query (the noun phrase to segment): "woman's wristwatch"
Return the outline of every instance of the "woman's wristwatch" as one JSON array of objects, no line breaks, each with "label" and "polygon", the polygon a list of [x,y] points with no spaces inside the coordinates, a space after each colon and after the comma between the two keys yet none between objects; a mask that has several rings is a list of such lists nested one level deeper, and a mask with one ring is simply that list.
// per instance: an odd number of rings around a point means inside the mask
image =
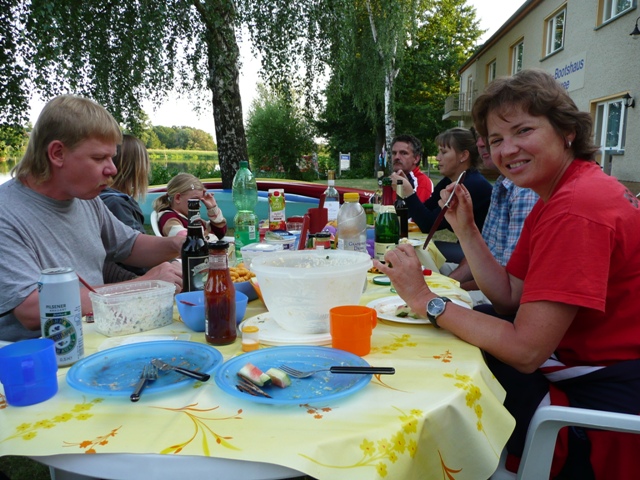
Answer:
[{"label": "woman's wristwatch", "polygon": [[432,324],[437,328],[441,328],[440,327],[437,322],[437,318],[444,313],[446,307],[446,303],[452,301],[446,297],[435,297],[427,303],[426,311],[427,317]]}]

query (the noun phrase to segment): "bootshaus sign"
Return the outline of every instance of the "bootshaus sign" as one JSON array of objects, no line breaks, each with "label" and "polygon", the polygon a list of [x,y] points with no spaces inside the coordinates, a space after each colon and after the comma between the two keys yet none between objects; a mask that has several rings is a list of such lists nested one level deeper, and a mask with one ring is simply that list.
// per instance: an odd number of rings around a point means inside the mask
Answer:
[{"label": "bootshaus sign", "polygon": [[586,52],[583,52],[570,60],[549,70],[557,81],[561,83],[568,92],[579,89],[584,87],[584,75],[586,64]]}]

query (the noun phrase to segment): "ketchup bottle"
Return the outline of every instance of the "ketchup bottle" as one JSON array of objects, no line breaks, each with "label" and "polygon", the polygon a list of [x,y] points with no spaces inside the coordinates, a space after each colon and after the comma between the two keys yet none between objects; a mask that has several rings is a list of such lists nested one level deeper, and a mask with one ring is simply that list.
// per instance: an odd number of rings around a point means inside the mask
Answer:
[{"label": "ketchup bottle", "polygon": [[228,263],[227,252],[229,244],[225,241],[209,243],[209,271],[204,291],[205,299],[205,338],[208,343],[214,345],[226,345],[234,342],[237,336],[236,329],[236,314],[235,289],[230,274]]}]

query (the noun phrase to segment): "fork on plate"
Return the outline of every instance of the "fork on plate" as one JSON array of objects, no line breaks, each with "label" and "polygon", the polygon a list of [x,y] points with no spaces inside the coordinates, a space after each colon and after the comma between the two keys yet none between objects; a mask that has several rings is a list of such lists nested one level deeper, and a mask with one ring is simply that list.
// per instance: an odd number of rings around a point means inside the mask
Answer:
[{"label": "fork on plate", "polygon": [[281,365],[279,368],[292,377],[300,379],[309,377],[317,373],[327,371],[336,374],[395,374],[395,367],[381,367],[345,366],[333,366],[325,368],[308,371],[301,371],[286,365]]},{"label": "fork on plate", "polygon": [[152,364],[144,365],[140,378],[135,388],[133,393],[131,394],[130,399],[133,402],[137,402],[140,398],[142,391],[149,382],[152,382],[158,378],[158,371],[156,367]]}]

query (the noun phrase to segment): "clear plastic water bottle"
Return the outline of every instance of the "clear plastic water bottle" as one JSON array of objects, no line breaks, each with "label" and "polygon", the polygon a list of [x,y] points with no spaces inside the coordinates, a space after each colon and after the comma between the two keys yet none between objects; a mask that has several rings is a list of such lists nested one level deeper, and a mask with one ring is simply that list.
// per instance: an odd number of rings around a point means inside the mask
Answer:
[{"label": "clear plastic water bottle", "polygon": [[344,194],[344,202],[339,210],[337,219],[338,227],[337,233],[338,235],[338,249],[357,251],[367,253],[366,235],[367,229],[366,214],[359,202],[359,194],[356,192],[349,192]]},{"label": "clear plastic water bottle", "polygon": [[236,214],[234,218],[234,231],[236,258],[241,259],[241,250],[243,246],[259,241],[259,228],[258,219],[255,213],[255,209],[258,199],[258,194],[257,183],[251,171],[249,170],[247,161],[241,161],[239,170],[237,171],[232,184],[232,199],[236,208]]}]

